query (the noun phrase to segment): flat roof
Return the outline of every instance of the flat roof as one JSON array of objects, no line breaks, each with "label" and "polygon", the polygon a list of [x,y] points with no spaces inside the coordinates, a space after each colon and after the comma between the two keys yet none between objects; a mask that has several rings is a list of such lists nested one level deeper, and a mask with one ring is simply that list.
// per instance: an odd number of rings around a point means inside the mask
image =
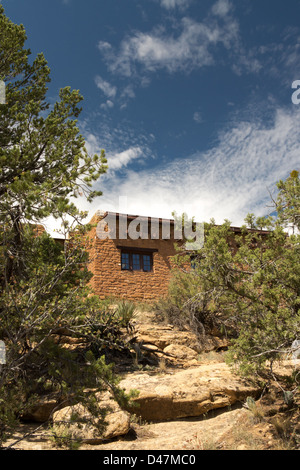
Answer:
[{"label": "flat roof", "polygon": [[[117,212],[107,211],[102,212],[98,210],[96,214],[100,216],[100,214],[104,218],[108,215],[112,215],[118,218],[121,217],[126,217],[131,220],[133,220],[137,218],[150,220],[149,219],[159,220],[159,223],[167,222],[173,224],[175,223],[174,219],[171,219],[156,217],[151,216],[135,215]],[[247,232],[254,233],[258,232],[260,233],[267,234],[271,232],[268,230],[259,230],[255,229],[247,228]],[[242,228],[237,226],[230,226],[230,228],[233,232],[238,233],[242,232]],[[221,226],[219,225],[215,224],[217,225],[215,226]]]}]

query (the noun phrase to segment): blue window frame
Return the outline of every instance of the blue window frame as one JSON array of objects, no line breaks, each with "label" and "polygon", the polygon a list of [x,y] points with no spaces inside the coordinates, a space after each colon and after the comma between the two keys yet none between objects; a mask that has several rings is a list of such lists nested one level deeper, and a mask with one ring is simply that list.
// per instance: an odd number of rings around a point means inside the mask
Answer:
[{"label": "blue window frame", "polygon": [[130,268],[130,266],[129,253],[122,253],[121,256],[121,262],[122,270],[129,270]]},{"label": "blue window frame", "polygon": [[138,254],[132,253],[132,270],[136,271],[141,269],[141,258],[140,254]]},{"label": "blue window frame", "polygon": [[152,255],[146,254],[148,255],[142,255],[143,261],[143,270],[147,272],[150,272],[152,269]]},{"label": "blue window frame", "polygon": [[121,249],[121,270],[137,271],[150,272],[153,270],[153,253],[137,252],[133,251],[129,251],[125,249]]}]

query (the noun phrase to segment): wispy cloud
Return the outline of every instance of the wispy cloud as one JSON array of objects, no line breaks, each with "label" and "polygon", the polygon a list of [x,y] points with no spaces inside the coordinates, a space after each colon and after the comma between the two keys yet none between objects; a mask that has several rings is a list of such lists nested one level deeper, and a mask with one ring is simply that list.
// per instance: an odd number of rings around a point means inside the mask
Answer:
[{"label": "wispy cloud", "polygon": [[193,116],[193,120],[199,124],[203,122],[204,120],[202,115],[199,111],[195,111],[197,112],[194,112]]},{"label": "wispy cloud", "polygon": [[[201,20],[185,16],[175,21],[173,16],[163,17],[164,21],[157,25],[151,31],[141,31],[137,30],[126,35],[120,43],[114,46],[106,41],[99,41],[98,47],[109,72],[115,76],[121,76],[124,81],[123,93],[120,89],[117,97],[120,109],[126,108],[129,100],[135,98],[135,87],[149,86],[153,77],[162,72],[188,74],[194,71],[204,70],[215,67],[223,67],[236,75],[251,74],[261,78],[266,74],[270,74],[278,80],[291,83],[295,76],[292,72],[292,67],[300,72],[300,36],[298,29],[290,30],[278,40],[278,44],[268,44],[267,40],[259,46],[247,47],[243,40],[243,34],[236,13],[236,6],[229,0],[217,0],[208,8],[207,13]],[[182,0],[157,0],[165,8],[170,10],[180,6],[188,6],[190,2]],[[108,109],[114,98],[107,96],[109,101],[102,104],[102,109]],[[105,92],[103,78],[97,84]],[[194,120],[199,122],[199,115],[195,114]]]},{"label": "wispy cloud", "polygon": [[119,50],[115,50],[108,42],[99,41],[98,46],[111,72],[130,77],[139,71],[153,72],[163,68],[170,72],[181,71],[189,72],[194,69],[215,64],[214,49],[221,45],[229,51],[237,42],[239,27],[237,21],[231,16],[226,16],[229,11],[229,4],[224,0],[219,0],[214,11],[209,12],[208,16],[201,23],[187,17],[182,18],[173,31],[167,30],[163,26],[158,26],[148,33],[139,31],[121,41]]},{"label": "wispy cloud", "polygon": [[[98,208],[113,210],[118,210],[119,196],[127,198],[127,211],[130,213],[153,216],[170,217],[173,209],[180,213],[185,211],[191,216],[195,216],[199,221],[208,220],[213,216],[218,224],[227,218],[235,225],[241,225],[248,212],[253,212],[259,215],[267,214],[270,201],[269,192],[275,189],[275,184],[278,180],[287,176],[292,169],[299,169],[299,151],[300,139],[297,123],[300,117],[300,111],[296,106],[291,110],[279,109],[275,111],[273,124],[267,127],[246,121],[238,122],[230,129],[222,133],[216,146],[206,153],[197,153],[189,157],[184,156],[165,166],[161,166],[152,170],[135,171],[131,170],[126,171],[121,178],[116,174],[101,183],[104,194],[92,208],[91,213]],[[133,151],[129,161],[135,156]],[[124,155],[124,161],[128,158]]]},{"label": "wispy cloud", "polygon": [[176,8],[184,9],[188,7],[192,0],[160,0],[160,3],[162,7],[168,10],[170,10]]},{"label": "wispy cloud", "polygon": [[111,85],[111,84],[98,75],[98,76],[95,77],[95,82],[97,87],[103,92],[105,96],[109,98],[113,98],[116,96],[117,90],[116,86]]},{"label": "wispy cloud", "polygon": [[230,0],[218,0],[212,7],[212,13],[218,16],[225,16],[228,14],[232,7],[231,2],[228,1]]},{"label": "wispy cloud", "polygon": [[[227,0],[217,0],[208,10],[206,15],[201,21],[185,16],[175,22],[166,20],[149,31],[135,31],[126,35],[117,48],[106,41],[99,41],[98,47],[110,72],[132,79],[138,77],[140,82],[148,80],[152,73],[162,70],[166,70],[171,73],[181,72],[186,73],[196,70],[222,64],[238,75],[245,73],[271,75],[283,82],[292,81],[300,72],[300,29],[296,27],[285,28],[278,36],[278,42],[268,42],[270,35],[263,36],[259,46],[246,46],[243,39],[243,34],[237,17],[234,3]],[[157,0],[165,8],[170,10],[180,6],[188,6],[189,0]]]},{"label": "wispy cloud", "polygon": [[100,107],[102,109],[110,109],[114,107],[114,103],[110,100],[105,101],[107,102],[101,104]]},{"label": "wispy cloud", "polygon": [[251,54],[256,56],[257,58],[263,66],[261,70],[268,76],[280,81],[284,85],[291,84],[294,79],[299,77],[300,73],[300,28],[286,28],[278,38],[278,42],[265,42],[252,50]]},{"label": "wispy cloud", "polygon": [[[127,147],[123,150],[118,150],[111,148],[107,151],[106,156],[108,163],[108,178],[111,178],[114,172],[122,169],[123,170],[129,165],[136,160],[145,158],[148,154],[145,146],[139,145],[132,145]],[[102,147],[101,142],[103,146],[103,139],[100,143],[100,137],[94,133],[90,132],[85,135],[86,148],[89,154],[92,155],[99,153]]]},{"label": "wispy cloud", "polygon": [[109,156],[108,155],[109,164],[109,168],[112,170],[118,170],[122,168],[127,167],[128,164],[142,157],[143,155],[143,151],[141,147],[133,147],[125,150],[121,152],[113,154]]}]

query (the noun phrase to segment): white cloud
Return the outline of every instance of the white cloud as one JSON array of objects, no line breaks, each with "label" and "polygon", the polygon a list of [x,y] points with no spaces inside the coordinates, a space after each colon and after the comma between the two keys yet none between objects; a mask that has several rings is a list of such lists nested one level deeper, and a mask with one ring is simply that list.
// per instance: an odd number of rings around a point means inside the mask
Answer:
[{"label": "white cloud", "polygon": [[212,10],[213,15],[222,16],[220,17],[225,16],[228,14],[232,7],[230,2],[227,0],[219,0],[213,5]]},{"label": "white cloud", "polygon": [[107,100],[106,102],[101,104],[100,107],[102,109],[109,109],[113,107],[114,105],[114,104],[111,100]]},{"label": "white cloud", "polygon": [[135,160],[143,156],[143,151],[141,147],[133,147],[121,152],[109,155],[108,154],[107,160],[108,158],[108,165],[110,170],[118,170],[125,167],[134,160]]},{"label": "white cloud", "polygon": [[103,147],[101,147],[98,139],[96,135],[91,133],[87,133],[85,137],[85,146],[87,150],[87,152],[91,155],[98,154]]},{"label": "white cloud", "polygon": [[96,76],[95,79],[96,86],[109,98],[114,98],[116,94],[117,90],[117,88],[109,83],[99,76]]},{"label": "white cloud", "polygon": [[300,44],[299,29],[292,30],[285,34],[282,32],[278,39],[278,42],[274,42],[261,45],[251,51],[250,54],[255,55],[263,65],[262,72],[268,76],[268,79],[273,78],[280,81],[284,86],[291,84],[294,79],[298,79],[300,72]]},{"label": "white cloud", "polygon": [[[109,152],[107,156],[110,170],[95,186],[103,191],[103,195],[91,204],[87,204],[84,198],[78,198],[75,202],[79,209],[89,211],[88,221],[97,210],[108,210],[146,216],[171,218],[174,210],[179,214],[185,211],[190,217],[195,216],[197,221],[209,221],[213,216],[218,224],[228,218],[234,226],[243,225],[245,216],[250,212],[261,215],[271,212],[269,190],[275,190],[277,180],[286,178],[293,169],[300,169],[299,149],[300,145],[300,136],[298,130],[298,123],[300,119],[300,107],[295,106],[289,110],[279,109],[275,112],[273,124],[267,127],[250,122],[239,121],[232,128],[220,134],[218,144],[205,153],[197,153],[188,157],[184,156],[168,164],[153,168],[138,171],[129,169],[129,164],[145,157],[145,150],[140,145],[129,147],[122,151]],[[99,153],[99,139],[94,133],[86,134],[86,145],[90,153]],[[121,175],[116,171],[122,169]]]},{"label": "white cloud", "polygon": [[191,0],[160,0],[161,6],[168,10],[173,9],[177,7],[182,8],[187,8],[188,6],[191,2]]},{"label": "white cloud", "polygon": [[135,98],[135,95],[136,97],[134,90],[133,85],[131,82],[129,85],[125,86],[120,95],[121,100],[120,103],[120,108],[121,110],[126,108],[129,100]]},{"label": "white cloud", "polygon": [[106,60],[111,71],[115,73],[119,73],[129,77],[135,72],[138,66],[147,71],[154,71],[165,68],[170,72],[179,71],[189,71],[195,68],[199,68],[214,64],[213,48],[218,45],[222,45],[228,49],[236,43],[238,36],[238,23],[232,18],[219,24],[215,18],[211,18],[202,22],[197,22],[190,18],[184,17],[181,21],[179,35],[171,34],[161,27],[157,28],[150,33],[138,32],[122,41],[120,47],[119,52],[116,52],[105,43],[101,42],[98,45],[99,50],[103,53]]},{"label": "white cloud", "polygon": [[[248,212],[253,212],[257,215],[265,215],[271,209],[266,206],[271,203],[268,190],[275,190],[275,183],[280,179],[286,178],[292,169],[299,169],[299,152],[300,138],[297,125],[300,117],[300,111],[295,106],[290,112],[282,109],[276,112],[273,125],[267,128],[247,122],[240,122],[220,136],[219,144],[206,153],[197,153],[187,158],[178,159],[165,166],[148,170],[123,172],[121,179],[116,174],[99,184],[104,194],[92,207],[91,214],[98,209],[119,210],[119,196],[127,198],[127,213],[170,218],[173,210],[179,213],[186,212],[200,221],[208,221],[213,216],[218,224],[228,218],[234,225],[241,225]],[[132,153],[115,156],[115,165],[131,161],[140,154],[141,149],[131,149]]]},{"label": "white cloud", "polygon": [[195,112],[194,112],[193,116],[193,120],[198,123],[202,123],[203,121],[203,117],[201,113],[197,111]]},{"label": "white cloud", "polygon": [[[106,157],[108,161],[108,167],[110,172],[116,171],[126,167],[133,161],[143,157],[145,153],[142,147],[137,145],[128,148],[122,151],[111,151],[107,152]],[[88,133],[85,138],[86,146],[87,150],[90,155],[99,154],[101,149],[99,137],[92,133]]]},{"label": "white cloud", "polygon": [[105,52],[103,51],[108,51],[112,49],[112,48],[111,44],[105,41],[99,41],[98,44],[98,48],[99,50]]},{"label": "white cloud", "polygon": [[122,92],[121,97],[124,98],[134,98],[135,96],[135,92],[134,92],[132,84],[126,86]]}]

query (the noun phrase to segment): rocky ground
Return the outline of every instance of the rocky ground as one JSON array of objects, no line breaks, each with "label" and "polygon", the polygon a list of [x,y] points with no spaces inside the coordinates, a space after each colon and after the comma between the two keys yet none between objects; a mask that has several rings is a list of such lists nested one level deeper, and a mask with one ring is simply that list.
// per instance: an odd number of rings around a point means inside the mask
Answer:
[{"label": "rocky ground", "polygon": [[[298,414],[295,408],[290,409],[284,404],[281,386],[276,382],[267,393],[251,383],[245,381],[227,366],[224,360],[225,341],[217,337],[207,337],[201,347],[195,335],[189,331],[181,331],[173,326],[157,322],[152,312],[140,312],[136,317],[133,333],[136,337],[133,353],[135,357],[134,365],[125,371],[120,364],[119,373],[123,375],[120,386],[127,391],[135,389],[140,392],[134,400],[136,405],[133,414],[119,409],[108,394],[98,398],[104,405],[109,403],[113,406],[109,418],[109,424],[105,434],[99,435],[92,426],[77,427],[73,425],[72,434],[83,441],[80,449],[99,450],[227,450],[266,450],[299,448],[300,438],[300,431],[297,427]],[[55,405],[49,400],[33,410],[30,423],[24,424],[7,444],[11,444],[28,432],[28,437],[16,443],[14,447],[20,449],[40,450],[61,448],[51,438],[51,430],[42,423]],[[70,418],[71,409],[67,407],[55,413],[53,427],[59,430],[60,422]],[[293,365],[284,362],[281,367],[281,375],[290,374]],[[85,414],[85,409],[78,409],[81,415]]]}]

